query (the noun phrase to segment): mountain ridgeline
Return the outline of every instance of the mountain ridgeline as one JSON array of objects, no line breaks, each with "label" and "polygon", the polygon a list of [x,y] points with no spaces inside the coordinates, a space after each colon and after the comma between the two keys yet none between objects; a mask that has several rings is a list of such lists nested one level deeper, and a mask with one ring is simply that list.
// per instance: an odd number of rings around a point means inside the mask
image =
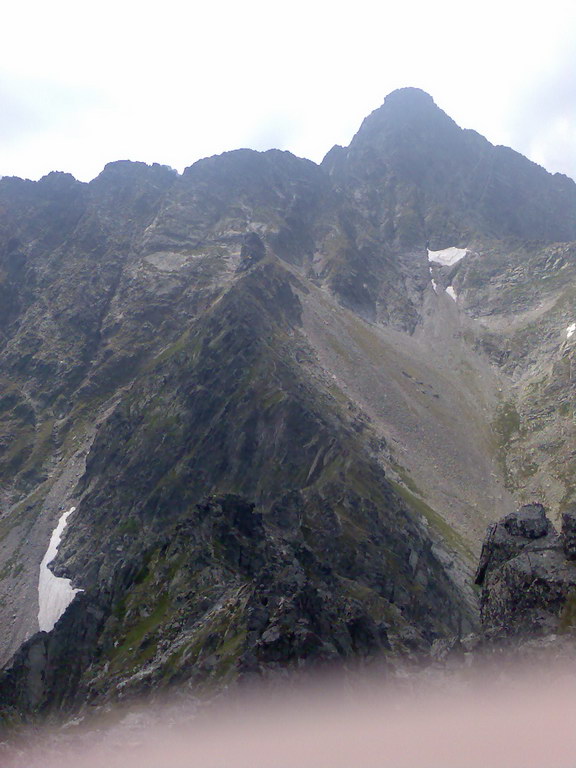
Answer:
[{"label": "mountain ridgeline", "polygon": [[[479,606],[472,578],[485,526],[525,503],[543,503],[556,523],[574,501],[576,468],[574,380],[576,301],[576,184],[457,126],[424,92],[407,87],[393,93],[364,122],[348,148],[333,147],[320,166],[282,151],[238,150],[199,161],[179,175],[167,167],[124,161],[111,163],[88,185],[60,172],[35,181],[0,179],[0,639],[0,698],[7,717],[77,707],[185,683],[217,690],[247,675],[273,675],[278,669],[426,652],[437,639],[466,635],[479,627]],[[51,570],[80,590],[51,631],[38,632],[38,578],[42,559],[61,514],[73,507]]]}]

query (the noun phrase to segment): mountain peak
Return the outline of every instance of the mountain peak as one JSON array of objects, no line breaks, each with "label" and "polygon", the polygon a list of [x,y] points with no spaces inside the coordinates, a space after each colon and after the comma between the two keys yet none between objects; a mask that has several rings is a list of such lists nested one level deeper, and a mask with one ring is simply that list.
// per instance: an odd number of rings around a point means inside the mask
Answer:
[{"label": "mountain peak", "polygon": [[479,134],[464,130],[436,104],[429,94],[419,88],[407,87],[391,92],[380,107],[366,117],[347,149],[330,153],[322,163],[330,176],[349,189],[356,184],[356,195],[371,185],[373,197],[365,201],[364,213],[374,206],[369,215],[372,219],[384,210],[389,231],[405,246],[433,240],[446,244],[465,241],[473,231],[490,235],[511,236],[548,241],[573,239],[576,225],[575,204],[576,187],[549,174],[513,150],[494,146]]},{"label": "mountain peak", "polygon": [[419,88],[410,86],[397,89],[393,91],[385,97],[384,104],[388,106],[397,105],[404,105],[415,104],[432,106],[436,106],[432,96],[425,91]]},{"label": "mountain peak", "polygon": [[407,130],[411,132],[421,130],[421,126],[426,126],[425,133],[429,132],[431,126],[435,126],[436,130],[447,131],[451,134],[455,131],[460,132],[460,128],[434,101],[428,93],[418,88],[412,87],[406,87],[396,90],[387,95],[382,105],[365,118],[355,138],[360,136],[377,138],[383,134],[390,136],[399,134],[403,136]]}]

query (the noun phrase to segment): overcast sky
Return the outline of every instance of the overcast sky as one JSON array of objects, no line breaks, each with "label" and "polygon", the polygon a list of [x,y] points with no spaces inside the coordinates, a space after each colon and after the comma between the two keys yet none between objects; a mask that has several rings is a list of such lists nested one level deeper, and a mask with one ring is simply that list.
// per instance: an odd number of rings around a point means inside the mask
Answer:
[{"label": "overcast sky", "polygon": [[347,145],[365,116],[380,105],[387,93],[408,84],[425,89],[460,126],[476,129],[494,143],[511,146],[552,171],[560,171],[576,178],[576,1],[552,0],[540,4],[486,0],[471,4],[458,0],[333,3],[321,0],[207,2],[104,0],[91,4],[68,0],[23,0],[3,8],[0,54],[0,175],[16,175],[36,179],[52,170],[68,171],[84,181],[95,177],[110,160],[128,159],[167,164],[179,170],[202,157],[238,147],[279,148],[319,161],[334,143]]}]

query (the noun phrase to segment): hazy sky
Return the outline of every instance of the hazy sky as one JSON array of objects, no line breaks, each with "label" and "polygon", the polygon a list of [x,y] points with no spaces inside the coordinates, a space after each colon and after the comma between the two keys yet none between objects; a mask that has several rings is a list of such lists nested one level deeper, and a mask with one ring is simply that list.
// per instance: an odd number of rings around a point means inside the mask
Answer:
[{"label": "hazy sky", "polygon": [[492,142],[511,146],[552,171],[564,172],[576,179],[576,1],[558,0],[531,4],[502,0],[469,4],[458,0],[333,3],[322,0],[203,2],[104,0],[89,4],[68,0],[29,0],[3,8],[3,37],[0,49],[0,174],[37,178],[52,170],[68,171],[88,181],[109,161],[126,158],[170,165],[180,170],[201,157],[240,147],[263,149],[277,147],[319,161],[334,143],[347,144],[363,119],[393,89],[411,84],[425,89],[458,124],[478,130]]}]

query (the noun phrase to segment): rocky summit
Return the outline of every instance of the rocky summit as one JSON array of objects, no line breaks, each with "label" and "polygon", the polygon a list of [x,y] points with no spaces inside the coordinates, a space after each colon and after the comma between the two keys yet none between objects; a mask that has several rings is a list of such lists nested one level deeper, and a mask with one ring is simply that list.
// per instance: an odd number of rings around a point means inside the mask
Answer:
[{"label": "rocky summit", "polygon": [[[486,634],[570,631],[574,617],[575,506],[576,183],[458,126],[422,90],[407,88],[394,92],[365,120],[348,147],[334,147],[319,166],[284,151],[237,150],[199,161],[179,175],[168,167],[125,161],[111,163],[88,185],[60,172],[37,181],[0,178],[0,627],[0,709],[7,722],[60,710],[69,711],[184,685],[196,691],[218,691],[248,676],[270,677],[300,667],[426,655],[434,644],[483,630]],[[486,526],[490,526],[476,580],[474,574]]]}]

